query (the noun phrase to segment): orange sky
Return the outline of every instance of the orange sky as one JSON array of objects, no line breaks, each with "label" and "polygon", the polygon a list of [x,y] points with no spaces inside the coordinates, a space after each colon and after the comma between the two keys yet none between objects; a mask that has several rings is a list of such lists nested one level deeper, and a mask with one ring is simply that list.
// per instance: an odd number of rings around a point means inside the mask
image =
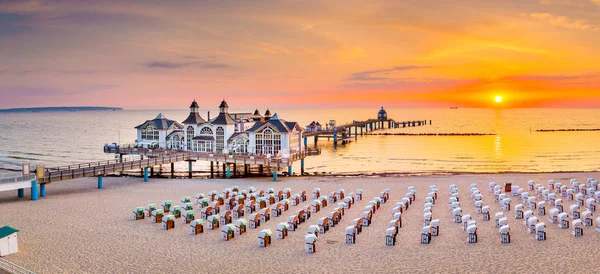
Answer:
[{"label": "orange sky", "polygon": [[[372,1],[179,1],[175,3],[163,1],[104,1],[25,1],[0,1],[0,108],[67,105],[108,105],[134,109],[185,109],[194,96],[203,108],[215,108],[224,96],[234,108],[294,108],[308,105],[323,107],[376,107],[382,105],[393,107],[600,107],[600,0],[556,0],[456,1],[434,0]],[[496,95],[503,95],[503,104],[493,102]]]}]

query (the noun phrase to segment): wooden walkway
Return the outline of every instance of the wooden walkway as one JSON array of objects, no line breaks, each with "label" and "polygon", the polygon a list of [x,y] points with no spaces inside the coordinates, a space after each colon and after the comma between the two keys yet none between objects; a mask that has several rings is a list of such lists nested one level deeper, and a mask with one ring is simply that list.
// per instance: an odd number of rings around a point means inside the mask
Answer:
[{"label": "wooden walkway", "polygon": [[147,157],[143,159],[130,161],[126,159],[118,160],[103,161],[49,168],[45,168],[45,173],[43,177],[38,178],[38,183],[43,184],[86,177],[95,177],[118,173],[130,170],[149,168],[161,165],[187,161],[209,161],[227,164],[256,165],[261,165],[270,169],[278,170],[284,167],[289,167],[295,161],[302,160],[307,156],[320,154],[319,150],[307,150],[291,154],[288,158],[278,157],[270,157],[243,155],[228,155],[208,153],[185,151],[153,149],[139,148],[118,147],[111,148],[105,153],[112,153],[124,155],[142,155]]}]

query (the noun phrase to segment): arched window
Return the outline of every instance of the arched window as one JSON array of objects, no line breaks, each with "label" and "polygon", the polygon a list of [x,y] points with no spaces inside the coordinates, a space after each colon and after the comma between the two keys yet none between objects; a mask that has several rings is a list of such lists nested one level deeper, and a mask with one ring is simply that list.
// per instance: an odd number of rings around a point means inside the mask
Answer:
[{"label": "arched window", "polygon": [[188,126],[187,131],[187,136],[186,134],[187,142],[187,148],[188,150],[192,150],[192,140],[195,135],[194,134],[194,127],[192,126]]},{"label": "arched window", "polygon": [[266,128],[261,132],[256,134],[256,154],[277,154],[281,149],[281,137],[279,133],[275,132],[271,128]]},{"label": "arched window", "polygon": [[203,127],[200,131],[200,135],[208,135],[212,136],[213,135],[213,131],[208,127]]},{"label": "arched window", "polygon": [[175,135],[172,140],[173,140],[172,147],[173,148],[179,149],[180,147],[180,137],[177,135]]},{"label": "arched window", "polygon": [[223,127],[217,127],[216,132],[216,150],[217,152],[221,152],[223,149],[225,145],[224,135],[224,131]]},{"label": "arched window", "polygon": [[149,126],[144,129],[142,129],[142,139],[145,140],[154,141],[158,141],[159,139],[159,132],[157,128],[153,126]]}]

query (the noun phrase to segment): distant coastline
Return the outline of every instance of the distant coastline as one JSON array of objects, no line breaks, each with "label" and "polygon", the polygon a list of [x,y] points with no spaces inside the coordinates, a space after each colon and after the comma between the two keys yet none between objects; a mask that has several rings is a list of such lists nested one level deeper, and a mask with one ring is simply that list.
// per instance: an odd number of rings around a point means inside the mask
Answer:
[{"label": "distant coastline", "polygon": [[124,108],[116,107],[110,107],[94,106],[92,107],[45,107],[23,108],[0,109],[0,113],[5,113],[26,112],[65,112],[88,111],[120,111]]}]

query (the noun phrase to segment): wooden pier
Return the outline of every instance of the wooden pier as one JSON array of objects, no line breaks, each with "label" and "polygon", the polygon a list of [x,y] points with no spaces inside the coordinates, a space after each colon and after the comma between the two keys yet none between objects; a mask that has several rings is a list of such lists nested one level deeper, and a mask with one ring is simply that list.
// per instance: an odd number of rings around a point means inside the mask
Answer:
[{"label": "wooden pier", "polygon": [[[376,130],[386,129],[386,123],[388,129],[394,128],[423,126],[428,124],[426,120],[408,121],[398,122],[392,119],[383,120],[373,119],[369,119],[364,121],[354,121],[351,123],[339,125],[329,129],[313,131],[307,131],[303,132],[303,136],[306,147],[307,145],[307,137],[314,136],[314,142],[317,143],[319,137],[333,138],[334,145],[337,145],[339,136],[343,144],[348,142],[359,135],[363,135]],[[431,120],[429,122],[431,125]]]}]

